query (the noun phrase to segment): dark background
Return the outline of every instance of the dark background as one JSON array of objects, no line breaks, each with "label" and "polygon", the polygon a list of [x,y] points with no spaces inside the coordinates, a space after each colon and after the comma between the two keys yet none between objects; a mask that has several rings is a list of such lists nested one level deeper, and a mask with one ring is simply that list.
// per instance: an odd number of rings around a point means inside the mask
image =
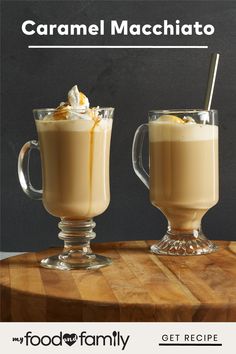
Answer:
[{"label": "dark background", "polygon": [[[27,141],[37,137],[31,109],[48,106],[55,107],[60,101],[64,100],[69,89],[77,83],[89,98],[92,105],[111,106],[116,108],[113,130],[111,154],[111,203],[107,211],[96,219],[97,241],[143,239],[156,239],[161,237],[166,229],[166,222],[161,213],[150,204],[147,190],[133,172],[131,162],[131,149],[134,130],[142,123],[147,121],[147,113],[149,109],[176,108],[201,108],[203,105],[210,55],[214,51],[221,53],[220,63],[213,103],[213,108],[219,109],[220,125],[220,203],[209,211],[203,222],[204,231],[212,239],[235,239],[236,219],[235,215],[236,203],[236,142],[235,138],[236,126],[236,64],[236,3],[223,1],[153,2],[149,1],[127,2],[95,2],[91,1],[81,2],[68,1],[64,2],[30,2],[19,1],[15,2],[2,2],[2,104],[1,108],[2,130],[2,160],[1,164],[2,180],[2,224],[1,251],[36,250],[61,243],[57,238],[57,219],[49,215],[44,209],[41,202],[28,199],[21,189],[17,178],[17,156],[22,145]],[[216,29],[214,36],[178,37],[112,37],[108,35],[100,38],[91,36],[83,38],[78,37],[24,36],[21,31],[21,23],[27,19],[32,19],[39,23],[95,23],[100,19],[127,19],[134,23],[158,23],[164,19],[175,22],[176,18],[186,23],[191,23],[197,20],[204,24],[212,23]],[[78,44],[155,45],[209,45],[209,49],[96,49],[91,50],[67,49],[27,49],[28,44]],[[33,184],[40,185],[40,161],[38,155],[33,153],[31,168]]]}]

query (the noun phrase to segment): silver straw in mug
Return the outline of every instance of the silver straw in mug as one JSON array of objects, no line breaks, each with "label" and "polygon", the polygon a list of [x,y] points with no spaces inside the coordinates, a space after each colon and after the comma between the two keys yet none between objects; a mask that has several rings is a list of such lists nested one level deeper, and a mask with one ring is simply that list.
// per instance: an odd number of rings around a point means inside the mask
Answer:
[{"label": "silver straw in mug", "polygon": [[210,110],[212,101],[213,94],[216,78],[219,60],[220,54],[218,53],[214,53],[211,55],[211,59],[209,68],[208,81],[206,94],[205,98],[204,109],[206,110]]}]

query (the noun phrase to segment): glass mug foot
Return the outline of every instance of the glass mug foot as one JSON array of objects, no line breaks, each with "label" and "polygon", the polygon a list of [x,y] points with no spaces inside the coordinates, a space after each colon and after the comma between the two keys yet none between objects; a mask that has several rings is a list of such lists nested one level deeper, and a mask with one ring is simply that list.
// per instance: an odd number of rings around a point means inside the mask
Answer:
[{"label": "glass mug foot", "polygon": [[58,226],[61,230],[58,237],[64,241],[64,251],[60,254],[51,256],[47,258],[41,260],[40,265],[45,268],[55,269],[62,270],[85,269],[97,269],[111,264],[112,260],[107,257],[99,255],[93,253],[90,246],[90,240],[94,239],[96,235],[93,229],[96,225],[93,220],[72,220],[62,219]]},{"label": "glass mug foot", "polygon": [[159,241],[155,244],[150,247],[151,252],[160,255],[169,255],[180,256],[199,255],[208,254],[217,251],[218,247],[211,241],[206,238],[202,232],[203,231],[195,230],[191,232],[180,232],[168,230],[165,236]]},{"label": "glass mug foot", "polygon": [[89,254],[83,254],[79,252],[73,251],[72,252],[64,253],[46,258],[41,260],[40,265],[45,268],[55,269],[62,270],[88,269],[98,269],[105,266],[109,265],[113,262],[110,258],[92,253],[88,255]]}]

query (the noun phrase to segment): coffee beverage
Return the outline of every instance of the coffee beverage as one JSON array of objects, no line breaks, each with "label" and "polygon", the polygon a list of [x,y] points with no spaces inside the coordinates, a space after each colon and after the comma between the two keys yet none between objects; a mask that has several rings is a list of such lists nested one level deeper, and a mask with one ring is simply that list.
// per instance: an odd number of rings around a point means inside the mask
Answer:
[{"label": "coffee beverage", "polygon": [[[57,108],[35,109],[33,110],[39,141],[33,140],[26,142],[21,149],[18,159],[18,174],[20,183],[24,192],[33,199],[42,200],[45,208],[49,213],[61,219],[58,225],[60,229],[58,236],[60,240],[64,240],[64,249],[58,254],[42,259],[40,263],[42,267],[61,270],[84,269],[96,269],[111,264],[112,260],[108,257],[93,253],[89,242],[94,239],[96,235],[94,231],[95,223],[92,218],[103,213],[109,205],[110,199],[109,174],[109,160],[111,135],[114,107],[95,107],[91,108],[88,98],[74,85],[69,92],[66,102],[61,102]],[[38,190],[33,187],[30,180],[29,171],[30,152],[34,149],[40,150],[41,159],[42,179],[42,189]]]},{"label": "coffee beverage", "polygon": [[198,124],[191,120],[183,122],[181,118],[171,116],[163,118],[149,122],[150,160],[150,199],[152,204],[160,209],[166,216],[169,221],[172,230],[179,231],[191,231],[200,227],[201,219],[208,209],[215,205],[218,200],[218,128],[216,125]]},{"label": "coffee beverage", "polygon": [[[218,118],[216,110],[206,110],[192,109],[190,110],[155,110],[149,111],[149,123],[140,125],[135,133],[132,152],[132,158],[134,170],[137,175],[150,191],[150,200],[153,205],[161,210],[168,220],[168,226],[165,235],[155,243],[150,248],[151,252],[163,255],[201,255],[217,251],[217,246],[204,235],[201,226],[201,220],[205,213],[217,203],[219,195],[218,166]],[[146,133],[149,132],[149,154],[150,176],[145,169],[143,165],[143,142]]]},{"label": "coffee beverage", "polygon": [[97,121],[80,118],[72,120],[37,120],[36,123],[39,139],[42,165],[43,187],[43,203],[48,212],[55,216],[62,217],[69,219],[84,219],[91,218],[100,214],[105,211],[109,204],[110,199],[109,178],[109,155],[112,123],[112,119]]}]

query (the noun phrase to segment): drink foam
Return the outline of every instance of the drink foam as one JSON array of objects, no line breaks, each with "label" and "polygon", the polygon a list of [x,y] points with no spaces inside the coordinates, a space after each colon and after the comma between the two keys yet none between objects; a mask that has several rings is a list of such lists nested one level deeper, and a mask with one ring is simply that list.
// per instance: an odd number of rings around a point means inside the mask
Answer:
[{"label": "drink foam", "polygon": [[55,120],[51,119],[53,120],[36,120],[37,129],[40,131],[72,131],[76,132],[89,131],[93,130],[93,132],[97,132],[112,128],[112,120],[110,119],[102,119],[96,124],[93,119],[87,120],[83,119],[65,120]]},{"label": "drink foam", "polygon": [[216,125],[202,124],[194,123],[196,124],[182,124],[164,121],[158,122],[160,121],[157,120],[149,122],[149,138],[150,142],[171,141],[204,141],[209,140],[218,139],[218,128]]}]

